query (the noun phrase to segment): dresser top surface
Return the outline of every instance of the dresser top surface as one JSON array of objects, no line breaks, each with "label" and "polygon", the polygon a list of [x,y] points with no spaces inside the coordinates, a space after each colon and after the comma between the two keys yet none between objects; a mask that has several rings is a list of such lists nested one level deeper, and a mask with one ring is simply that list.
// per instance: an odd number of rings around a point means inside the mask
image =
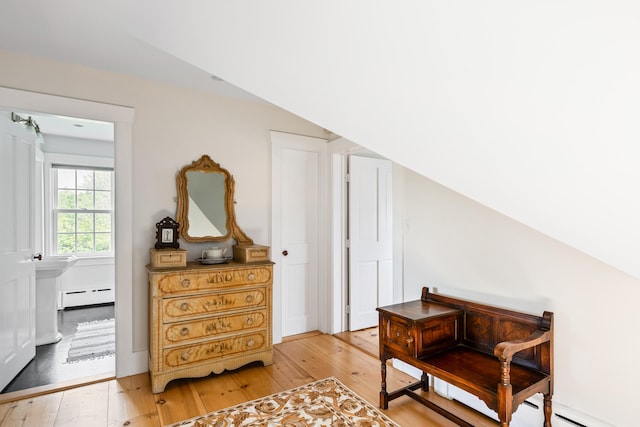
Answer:
[{"label": "dresser top surface", "polygon": [[168,273],[198,271],[212,271],[231,268],[235,269],[244,268],[252,268],[270,266],[274,264],[272,261],[263,261],[247,263],[241,263],[233,260],[230,260],[226,262],[218,264],[203,264],[197,261],[189,261],[185,267],[155,268],[149,264],[146,266],[148,273]]},{"label": "dresser top surface", "polygon": [[437,303],[431,302],[424,302],[421,300],[417,300],[381,307],[377,309],[380,312],[398,316],[411,321],[419,321],[424,319],[447,315],[460,313],[462,310]]}]

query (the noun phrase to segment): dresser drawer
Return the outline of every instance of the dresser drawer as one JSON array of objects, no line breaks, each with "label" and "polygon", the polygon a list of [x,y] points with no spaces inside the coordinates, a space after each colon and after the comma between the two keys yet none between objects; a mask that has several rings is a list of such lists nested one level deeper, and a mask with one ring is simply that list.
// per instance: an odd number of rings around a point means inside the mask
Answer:
[{"label": "dresser drawer", "polygon": [[232,292],[209,294],[191,297],[177,298],[166,299],[162,301],[164,317],[163,318],[164,323],[210,314],[220,313],[231,310],[265,306],[266,302],[266,288],[257,288]]},{"label": "dresser drawer", "polygon": [[249,268],[233,268],[212,270],[192,271],[173,271],[162,275],[158,275],[155,279],[155,296],[182,294],[204,291],[238,285],[264,284],[271,283],[272,277],[272,270],[270,266],[266,267],[256,267]]},{"label": "dresser drawer", "polygon": [[195,321],[167,324],[163,326],[163,333],[164,345],[168,346],[182,343],[190,340],[197,339],[214,337],[217,335],[260,328],[266,328],[267,310],[262,308],[262,310],[232,315],[222,316]]},{"label": "dresser drawer", "polygon": [[163,350],[163,358],[165,367],[172,368],[181,367],[239,354],[264,350],[268,348],[267,331],[260,331],[250,334],[226,338],[203,343]]}]

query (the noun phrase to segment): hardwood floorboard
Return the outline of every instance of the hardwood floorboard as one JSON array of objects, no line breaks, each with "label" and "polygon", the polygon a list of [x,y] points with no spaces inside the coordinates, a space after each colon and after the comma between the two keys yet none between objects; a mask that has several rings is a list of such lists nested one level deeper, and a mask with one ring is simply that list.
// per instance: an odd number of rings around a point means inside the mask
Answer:
[{"label": "hardwood floorboard", "polygon": [[142,374],[123,378],[109,383],[109,402],[108,427],[115,427],[127,426],[132,427],[154,427],[160,425],[159,414],[156,405],[156,397],[151,392],[151,388],[149,376]]},{"label": "hardwood floorboard", "polygon": [[[233,371],[198,379],[182,379],[171,381],[163,393],[151,394],[149,375],[147,373],[33,397],[21,398],[0,403],[0,427],[27,426],[49,427],[87,425],[99,427],[119,427],[123,425],[137,427],[160,427],[295,387],[323,378],[334,376],[355,392],[377,407],[379,399],[380,375],[380,361],[364,346],[356,347],[359,341],[373,341],[373,337],[365,332],[365,336],[350,341],[325,334],[313,333],[287,339],[274,347],[274,362],[271,366],[252,365]],[[417,426],[452,427],[454,424],[406,396],[391,402],[386,414],[402,426]],[[429,398],[449,406],[459,415],[480,427],[496,425],[453,402],[430,393]],[[415,381],[407,375],[389,366],[387,380],[390,391]]]},{"label": "hardwood floorboard", "polygon": [[[0,406],[0,419],[3,419],[2,426],[12,426],[34,427],[43,426],[50,426],[54,425],[62,397],[62,393],[54,393],[52,394],[40,396],[15,402],[6,403]],[[3,406],[6,411],[3,411]]]},{"label": "hardwood floorboard", "polygon": [[311,376],[294,361],[289,358],[282,349],[280,345],[274,346],[274,364],[264,368],[279,385],[285,390],[293,388],[312,382],[315,379]]},{"label": "hardwood floorboard", "polygon": [[378,327],[374,327],[351,332],[343,332],[334,334],[334,336],[346,342],[347,343],[356,347],[376,358],[379,357],[379,342]]},{"label": "hardwood floorboard", "polygon": [[199,396],[208,412],[214,411],[238,404],[246,400],[244,394],[232,376],[224,373],[221,375],[196,381],[196,388],[199,392]]},{"label": "hardwood floorboard", "polygon": [[108,398],[109,382],[104,382],[68,390],[63,393],[58,412],[55,421],[54,426],[59,427],[69,427],[89,425],[94,426],[106,425],[108,418]]}]

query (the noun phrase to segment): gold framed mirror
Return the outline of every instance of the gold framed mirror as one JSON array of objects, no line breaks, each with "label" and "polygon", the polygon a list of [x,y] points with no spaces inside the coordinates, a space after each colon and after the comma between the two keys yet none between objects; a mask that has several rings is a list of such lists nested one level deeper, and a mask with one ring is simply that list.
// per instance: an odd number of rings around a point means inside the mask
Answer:
[{"label": "gold framed mirror", "polygon": [[217,242],[224,241],[234,238],[239,244],[252,245],[253,241],[240,229],[236,222],[234,207],[234,180],[228,171],[215,162],[207,155],[203,155],[200,159],[182,168],[176,177],[178,198],[177,207],[177,220],[181,237],[188,242]]}]

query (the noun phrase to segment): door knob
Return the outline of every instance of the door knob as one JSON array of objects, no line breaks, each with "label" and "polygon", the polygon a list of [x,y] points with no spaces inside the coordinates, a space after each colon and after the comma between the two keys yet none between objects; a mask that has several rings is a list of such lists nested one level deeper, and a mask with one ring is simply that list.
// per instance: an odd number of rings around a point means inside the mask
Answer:
[{"label": "door knob", "polygon": [[283,250],[282,253],[283,256],[287,256],[288,255],[288,251],[287,250]]}]

